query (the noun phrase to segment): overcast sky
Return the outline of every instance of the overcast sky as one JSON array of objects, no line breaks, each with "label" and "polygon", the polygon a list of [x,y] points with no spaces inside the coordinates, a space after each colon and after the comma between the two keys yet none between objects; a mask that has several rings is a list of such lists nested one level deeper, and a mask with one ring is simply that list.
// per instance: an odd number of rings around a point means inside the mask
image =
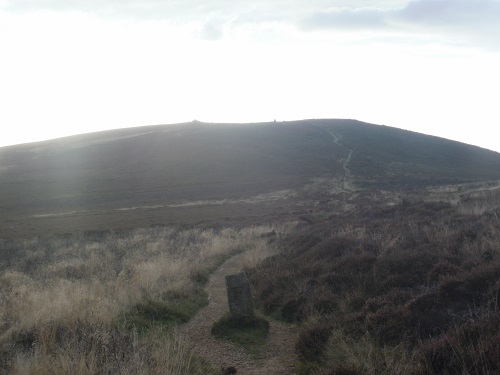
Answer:
[{"label": "overcast sky", "polygon": [[0,0],[0,146],[21,143],[110,128],[183,122],[195,119],[208,122],[245,122],[318,118],[349,118],[397,127],[456,140],[500,151],[500,138],[496,134],[500,126],[500,0],[283,0],[277,1],[239,0]]}]

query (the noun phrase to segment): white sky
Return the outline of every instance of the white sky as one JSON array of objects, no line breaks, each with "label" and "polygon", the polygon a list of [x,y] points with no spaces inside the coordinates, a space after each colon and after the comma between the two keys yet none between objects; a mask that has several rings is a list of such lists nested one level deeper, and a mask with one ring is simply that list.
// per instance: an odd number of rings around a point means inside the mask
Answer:
[{"label": "white sky", "polygon": [[247,0],[0,0],[0,146],[112,128],[191,121],[195,119],[208,122],[245,122],[318,118],[349,118],[397,127],[456,140],[500,151],[500,138],[496,134],[500,124],[500,0],[281,0],[275,1]]}]

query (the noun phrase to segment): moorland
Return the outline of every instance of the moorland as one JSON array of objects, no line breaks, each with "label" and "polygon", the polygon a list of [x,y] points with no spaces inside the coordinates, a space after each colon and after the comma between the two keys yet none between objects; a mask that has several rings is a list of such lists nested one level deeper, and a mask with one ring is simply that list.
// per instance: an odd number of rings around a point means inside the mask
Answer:
[{"label": "moorland", "polygon": [[[303,121],[253,124],[212,124],[199,122],[108,131],[0,149],[0,374],[221,374],[221,366],[234,366],[240,373],[299,374],[497,374],[500,370],[500,320],[499,313],[500,263],[500,153],[408,131],[351,120],[307,120]],[[220,324],[228,317],[215,288],[228,270],[244,269],[251,283],[256,310],[268,330],[262,336],[213,336],[209,327],[201,333],[201,320]],[[195,340],[206,346],[199,351]]]}]

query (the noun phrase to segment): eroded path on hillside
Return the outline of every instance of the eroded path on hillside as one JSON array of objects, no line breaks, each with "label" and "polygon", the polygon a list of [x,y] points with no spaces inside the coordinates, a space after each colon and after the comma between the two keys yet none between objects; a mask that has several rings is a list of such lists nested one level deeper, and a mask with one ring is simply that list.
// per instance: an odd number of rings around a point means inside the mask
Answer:
[{"label": "eroded path on hillside", "polygon": [[332,138],[332,142],[337,145],[348,150],[348,154],[344,161],[342,166],[344,171],[344,175],[342,181],[342,186],[345,191],[351,190],[350,178],[352,177],[351,169],[350,168],[350,164],[353,154],[353,150],[349,148],[341,142],[342,137],[337,134],[332,130],[325,127],[319,123],[313,123],[313,125],[321,129],[329,134]]},{"label": "eroded path on hillside", "polygon": [[228,312],[227,295],[224,276],[242,271],[244,253],[235,256],[228,260],[212,275],[206,288],[209,298],[209,305],[203,309],[191,320],[178,328],[178,332],[189,344],[197,355],[204,358],[217,368],[232,366],[236,368],[238,375],[276,375],[295,374],[297,358],[294,352],[294,346],[297,336],[297,331],[294,327],[275,321],[270,321],[270,330],[268,339],[262,350],[262,359],[256,359],[247,354],[244,350],[229,342],[215,339],[211,334],[212,324]]},{"label": "eroded path on hillside", "polygon": [[[351,172],[349,168],[349,164],[351,160],[353,152],[353,150],[348,148],[348,150],[349,150],[348,156],[347,157],[344,161],[343,166],[344,171],[345,179],[349,178],[351,174]],[[338,145],[343,147],[347,147],[340,142],[341,141],[341,137],[339,136],[331,130],[329,129],[325,129],[333,138],[333,142]]]}]

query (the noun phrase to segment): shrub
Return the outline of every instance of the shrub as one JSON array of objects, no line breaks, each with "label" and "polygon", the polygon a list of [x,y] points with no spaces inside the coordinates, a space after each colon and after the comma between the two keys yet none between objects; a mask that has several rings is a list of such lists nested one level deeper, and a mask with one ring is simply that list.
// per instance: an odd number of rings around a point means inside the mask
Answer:
[{"label": "shrub", "polygon": [[376,281],[379,285],[379,290],[384,291],[393,288],[412,288],[419,287],[425,284],[428,273],[433,268],[437,261],[437,255],[435,252],[416,250],[406,250],[395,253],[387,254],[378,258],[375,265]]},{"label": "shrub", "polygon": [[435,339],[426,341],[416,352],[416,375],[433,374],[473,374],[477,375],[496,374],[500,372],[500,318],[497,313],[478,322],[472,322],[456,326]]},{"label": "shrub", "polygon": [[314,362],[320,360],[325,348],[327,342],[332,330],[330,325],[323,323],[318,323],[311,327],[300,333],[298,340],[295,347],[300,359],[306,362]]},{"label": "shrub", "polygon": [[[362,192],[349,198],[349,213],[333,213],[323,222],[318,221],[308,227],[307,233],[288,243],[290,252],[257,270],[254,275],[256,295],[266,307],[265,311],[280,312],[284,319],[291,322],[301,321],[305,328],[297,340],[296,347],[305,373],[322,373],[318,369],[332,358],[322,355],[326,341],[331,345],[337,333],[328,340],[332,327],[341,327],[346,358],[356,358],[358,361],[336,361],[343,366],[328,364],[331,374],[355,372],[389,374],[498,374],[499,341],[498,324],[489,323],[489,332],[483,327],[498,310],[500,295],[500,251],[500,222],[497,215],[464,215],[455,204],[427,202],[421,199],[422,192],[401,192],[413,195],[402,204],[394,205],[394,201],[373,201],[370,195],[377,196],[375,192]],[[386,196],[395,198],[390,191]]]},{"label": "shrub", "polygon": [[326,296],[321,296],[314,304],[314,310],[321,315],[328,315],[334,313],[334,312],[339,310],[339,304],[334,295],[324,295]]},{"label": "shrub", "polygon": [[299,262],[310,262],[318,260],[322,262],[326,262],[331,261],[341,256],[349,253],[359,248],[359,243],[354,240],[348,238],[342,237],[331,237],[325,240],[324,240],[310,249],[301,256],[297,257]]},{"label": "shrub", "polygon": [[436,263],[428,273],[427,278],[428,283],[437,283],[441,277],[446,276],[452,276],[456,275],[461,272],[461,268],[455,264],[451,263],[449,260],[445,259],[446,260],[441,260]]},{"label": "shrub", "polygon": [[335,270],[346,273],[362,274],[371,271],[377,259],[376,255],[366,252],[360,253],[349,253],[345,255],[341,258],[335,263]]},{"label": "shrub", "polygon": [[458,275],[443,277],[439,284],[439,296],[445,301],[454,305],[455,310],[461,310],[472,307],[485,301],[488,297],[488,293],[494,285],[494,282],[500,278],[500,264],[494,264],[492,265],[484,265],[478,266],[468,272],[464,272]]},{"label": "shrub", "polygon": [[403,306],[397,305],[387,305],[374,312],[366,315],[366,324],[369,331],[380,345],[391,345],[396,344],[406,338],[411,331],[409,319],[410,312]]},{"label": "shrub", "polygon": [[402,305],[409,301],[413,297],[413,293],[409,290],[399,289],[394,288],[385,293],[368,299],[365,304],[363,309],[364,313],[376,312],[376,311],[387,306]]},{"label": "shrub", "polygon": [[442,333],[453,321],[453,312],[448,310],[435,292],[431,292],[427,293],[424,293],[411,300],[407,305],[410,315],[408,319],[409,328],[411,328],[411,332],[415,339],[422,337],[426,338],[433,337]]},{"label": "shrub", "polygon": [[321,238],[312,232],[308,234],[301,234],[293,236],[287,243],[286,245],[291,248],[296,254],[300,254],[310,249],[316,245],[321,242]]}]

